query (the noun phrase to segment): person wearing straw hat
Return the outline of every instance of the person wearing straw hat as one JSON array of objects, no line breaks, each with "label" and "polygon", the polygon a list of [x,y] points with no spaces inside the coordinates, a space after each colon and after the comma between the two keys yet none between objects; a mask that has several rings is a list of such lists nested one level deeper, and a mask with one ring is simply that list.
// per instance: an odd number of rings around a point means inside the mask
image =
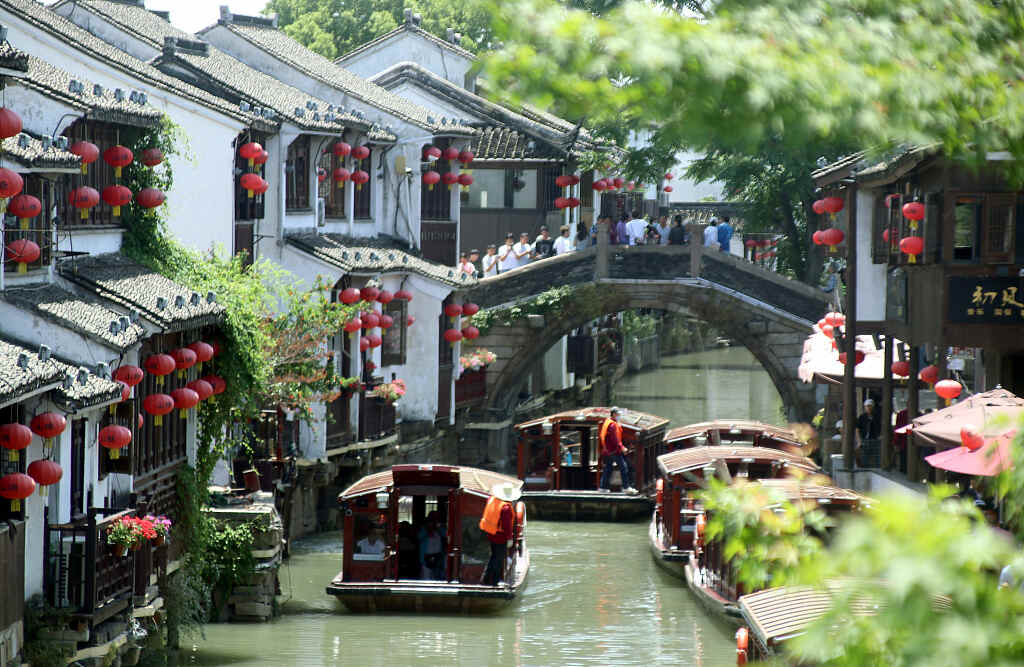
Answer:
[{"label": "person wearing straw hat", "polygon": [[491,544],[491,553],[482,580],[483,585],[495,586],[502,582],[507,555],[513,544],[513,533],[514,513],[512,504],[520,499],[521,493],[518,485],[510,482],[503,482],[494,485],[491,490],[491,496],[486,505],[479,527],[486,535]]}]

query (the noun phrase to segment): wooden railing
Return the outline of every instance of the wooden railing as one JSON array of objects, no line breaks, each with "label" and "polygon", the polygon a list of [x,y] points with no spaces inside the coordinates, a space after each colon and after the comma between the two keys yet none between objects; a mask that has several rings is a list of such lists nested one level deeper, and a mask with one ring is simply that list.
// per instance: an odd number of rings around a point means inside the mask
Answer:
[{"label": "wooden railing", "polygon": [[374,397],[371,397],[364,393],[361,397],[359,416],[359,440],[372,440],[381,438],[391,434],[395,431],[396,421],[396,410],[394,406]]},{"label": "wooden railing", "polygon": [[475,370],[467,370],[463,372],[455,384],[455,398],[456,406],[460,407],[478,402],[486,397],[486,369]]}]

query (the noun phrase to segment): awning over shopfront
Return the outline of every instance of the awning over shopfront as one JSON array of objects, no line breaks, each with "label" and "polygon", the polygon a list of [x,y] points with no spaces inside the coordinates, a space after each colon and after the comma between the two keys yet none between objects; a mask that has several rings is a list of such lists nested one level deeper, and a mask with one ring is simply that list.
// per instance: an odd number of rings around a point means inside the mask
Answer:
[{"label": "awning over shopfront", "polygon": [[1017,431],[1012,431],[998,436],[987,438],[985,445],[974,451],[962,446],[941,451],[926,457],[925,460],[934,467],[945,470],[975,476],[994,476],[1012,467],[1013,463],[1011,447]]},{"label": "awning over shopfront", "polygon": [[[800,364],[798,368],[798,376],[804,383],[819,383],[842,384],[845,366],[839,361],[839,351],[833,348],[833,339],[816,330],[805,341]],[[856,341],[856,349],[864,353],[864,360],[855,366],[855,377],[858,383],[880,383],[884,378],[884,344],[881,349],[876,346],[873,336],[859,335]],[[894,346],[900,346],[900,340],[894,340]],[[904,379],[896,376],[896,380]]]}]

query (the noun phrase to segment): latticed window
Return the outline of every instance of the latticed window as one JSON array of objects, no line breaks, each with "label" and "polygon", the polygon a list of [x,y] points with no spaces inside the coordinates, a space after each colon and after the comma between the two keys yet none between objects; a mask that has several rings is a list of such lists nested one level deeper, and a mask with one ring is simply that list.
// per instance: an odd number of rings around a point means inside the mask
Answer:
[{"label": "latticed window", "polygon": [[[445,184],[439,182],[431,187],[421,182],[421,218],[431,220],[451,220],[451,192]],[[423,162],[421,171],[425,173],[432,170],[443,175],[453,169],[453,164],[449,161],[439,158],[432,162]],[[439,141],[433,145],[443,151],[448,145],[448,141]],[[427,144],[422,147],[421,151],[425,152],[431,144]]]},{"label": "latticed window", "polygon": [[286,163],[286,209],[293,210],[308,209],[310,205],[309,197],[311,168],[310,157],[310,141],[308,136],[304,135],[294,140],[288,147]]},{"label": "latticed window", "polygon": [[[101,157],[88,166],[88,174],[75,174],[67,176],[68,190],[84,185],[91,187],[101,194],[105,188],[115,183],[114,169],[103,160],[102,155],[105,150],[120,143],[120,134],[116,125],[90,120],[78,120],[63,132],[71,145],[80,140],[90,141],[98,147]],[[57,202],[59,226],[73,227],[120,224],[122,219],[113,217],[112,208],[101,202],[89,210],[87,219],[82,219],[79,210],[70,205],[66,196]]]}]

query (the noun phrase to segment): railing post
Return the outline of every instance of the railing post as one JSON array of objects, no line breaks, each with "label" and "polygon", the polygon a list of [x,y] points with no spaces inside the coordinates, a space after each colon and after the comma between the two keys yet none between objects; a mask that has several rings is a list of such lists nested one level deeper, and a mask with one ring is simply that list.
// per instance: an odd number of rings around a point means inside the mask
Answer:
[{"label": "railing post", "polygon": [[698,223],[688,223],[686,226],[690,236],[689,246],[690,248],[690,267],[689,276],[695,278],[700,276],[701,272],[701,265],[703,249],[703,234],[705,225]]},{"label": "railing post", "polygon": [[597,251],[595,260],[594,279],[596,280],[608,277],[609,271],[608,266],[609,244],[609,230],[607,222],[602,222],[597,224]]},{"label": "railing post", "polygon": [[96,609],[96,596],[97,532],[96,509],[90,507],[88,510],[85,561],[83,569],[85,573],[85,589],[84,602],[87,608],[82,610],[86,613],[90,613]]}]

